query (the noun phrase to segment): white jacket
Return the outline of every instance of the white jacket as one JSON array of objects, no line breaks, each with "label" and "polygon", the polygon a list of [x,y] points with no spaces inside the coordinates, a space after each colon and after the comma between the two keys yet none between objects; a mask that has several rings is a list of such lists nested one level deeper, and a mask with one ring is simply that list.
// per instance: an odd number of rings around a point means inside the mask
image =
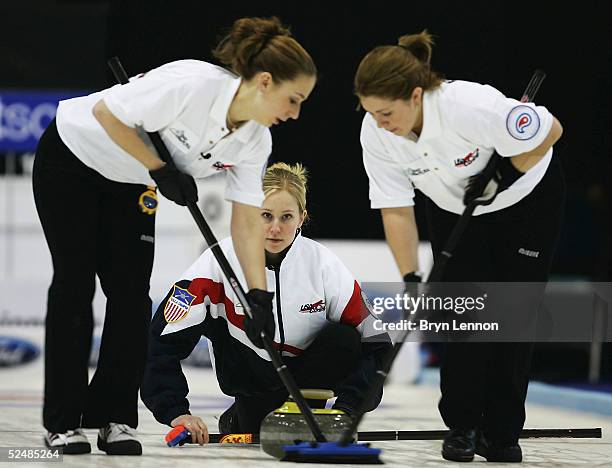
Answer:
[{"label": "white jacket", "polygon": [[[176,417],[189,411],[187,380],[181,369],[181,361],[189,356],[203,335],[209,339],[213,363],[220,388],[227,395],[251,395],[268,391],[280,382],[266,351],[253,346],[244,331],[244,313],[211,251],[207,250],[175,283],[166,297],[159,306],[151,324],[148,359],[141,388],[142,400],[160,423],[169,424]],[[287,359],[296,359],[315,339],[327,322],[341,322],[354,327],[364,339],[377,334],[372,340],[363,340],[357,366],[337,389],[336,405],[343,409],[356,408],[366,395],[386,354],[391,347],[389,337],[376,331],[371,322],[374,318],[362,297],[361,288],[347,269],[335,255],[319,243],[298,235],[278,268],[267,269],[267,290],[275,292],[273,307],[276,325],[274,345]],[[246,284],[230,238],[226,238],[219,244],[242,285]],[[380,392],[371,403],[368,411],[376,407],[382,396]]]},{"label": "white jacket", "polygon": [[[268,291],[274,292],[273,309],[276,325],[274,341],[284,356],[297,356],[308,347],[328,321],[339,322],[354,326],[363,336],[364,330],[374,330],[373,326],[367,326],[367,322],[375,319],[363,301],[361,288],[347,268],[329,249],[310,239],[298,235],[278,269],[266,269]],[[167,324],[160,335],[166,335],[202,323],[209,312],[214,318],[222,317],[226,319],[231,336],[253,350],[263,359],[270,360],[266,351],[253,345],[244,331],[244,311],[209,248],[179,279],[191,281],[187,291],[175,285],[171,298],[167,301],[164,312]],[[247,285],[234,250],[231,238],[225,238],[219,244],[241,284]]]}]

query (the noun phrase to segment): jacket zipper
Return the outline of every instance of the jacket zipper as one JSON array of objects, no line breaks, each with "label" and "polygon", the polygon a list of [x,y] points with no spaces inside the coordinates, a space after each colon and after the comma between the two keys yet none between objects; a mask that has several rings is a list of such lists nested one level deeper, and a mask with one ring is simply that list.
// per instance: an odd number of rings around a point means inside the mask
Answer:
[{"label": "jacket zipper", "polygon": [[276,286],[275,297],[276,295],[277,312],[277,316],[279,328],[280,344],[280,354],[282,355],[285,339],[284,329],[283,325],[281,305],[280,292],[280,265],[273,268],[275,274]]}]

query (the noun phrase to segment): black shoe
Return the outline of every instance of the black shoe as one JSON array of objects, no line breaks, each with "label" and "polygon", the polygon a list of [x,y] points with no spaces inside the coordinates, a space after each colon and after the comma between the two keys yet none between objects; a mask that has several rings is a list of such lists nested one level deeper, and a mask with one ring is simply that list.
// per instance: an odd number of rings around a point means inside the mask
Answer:
[{"label": "black shoe", "polygon": [[90,444],[81,428],[76,428],[73,430],[69,430],[63,433],[54,433],[46,431],[44,437],[45,445],[50,449],[61,449],[64,454],[84,454],[92,452]]},{"label": "black shoe", "polygon": [[522,462],[522,448],[517,444],[503,444],[490,441],[483,436],[480,436],[476,444],[475,453],[485,458],[489,462],[511,462],[518,463]]},{"label": "black shoe", "polygon": [[219,428],[219,432],[222,434],[232,434],[232,424],[233,420],[236,410],[236,403],[234,402],[230,407],[223,412],[219,418],[218,424]]},{"label": "black shoe", "polygon": [[142,446],[137,437],[135,429],[126,424],[112,423],[112,422],[99,430],[97,445],[99,449],[105,452],[109,455],[132,455],[137,456],[142,455]]},{"label": "black shoe", "polygon": [[444,438],[442,449],[442,454],[443,458],[450,461],[465,462],[469,462],[473,460],[475,452],[476,444],[478,439],[479,433],[476,429],[451,429],[450,433]]}]

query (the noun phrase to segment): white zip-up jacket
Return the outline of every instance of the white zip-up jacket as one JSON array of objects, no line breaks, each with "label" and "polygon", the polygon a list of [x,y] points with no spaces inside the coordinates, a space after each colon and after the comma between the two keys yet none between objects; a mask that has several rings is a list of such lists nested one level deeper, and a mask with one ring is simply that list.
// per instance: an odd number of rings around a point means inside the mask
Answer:
[{"label": "white zip-up jacket", "polygon": [[[256,374],[264,376],[270,365],[270,359],[266,351],[253,345],[244,331],[244,312],[209,248],[185,273],[160,305],[152,322],[149,358],[141,392],[144,402],[153,412],[158,421],[167,424],[175,417],[188,412],[187,386],[179,361],[189,355],[203,334],[211,341],[213,363],[221,389],[229,396],[267,390],[265,379],[261,382],[246,381],[246,374],[240,369],[262,369]],[[361,288],[347,268],[329,249],[310,239],[298,235],[279,266],[266,268],[268,291],[274,292],[273,310],[276,326],[274,344],[285,359],[299,356],[315,339],[320,331],[330,322],[340,322],[354,327],[364,339],[376,333],[371,323],[375,319],[363,300]],[[365,394],[383,355],[391,346],[389,341],[377,339],[370,343],[362,343],[364,366],[351,381],[344,392],[340,391],[337,399],[354,408]],[[230,238],[226,238],[218,243],[241,284],[246,283]]]}]

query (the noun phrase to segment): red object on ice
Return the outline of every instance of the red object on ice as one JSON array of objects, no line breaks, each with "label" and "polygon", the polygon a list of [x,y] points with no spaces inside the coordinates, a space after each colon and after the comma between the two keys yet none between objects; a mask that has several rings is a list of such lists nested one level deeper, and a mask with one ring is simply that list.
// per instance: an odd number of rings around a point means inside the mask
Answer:
[{"label": "red object on ice", "polygon": [[171,447],[178,445],[190,435],[190,434],[184,426],[180,425],[175,427],[165,436],[165,440],[168,446]]}]

